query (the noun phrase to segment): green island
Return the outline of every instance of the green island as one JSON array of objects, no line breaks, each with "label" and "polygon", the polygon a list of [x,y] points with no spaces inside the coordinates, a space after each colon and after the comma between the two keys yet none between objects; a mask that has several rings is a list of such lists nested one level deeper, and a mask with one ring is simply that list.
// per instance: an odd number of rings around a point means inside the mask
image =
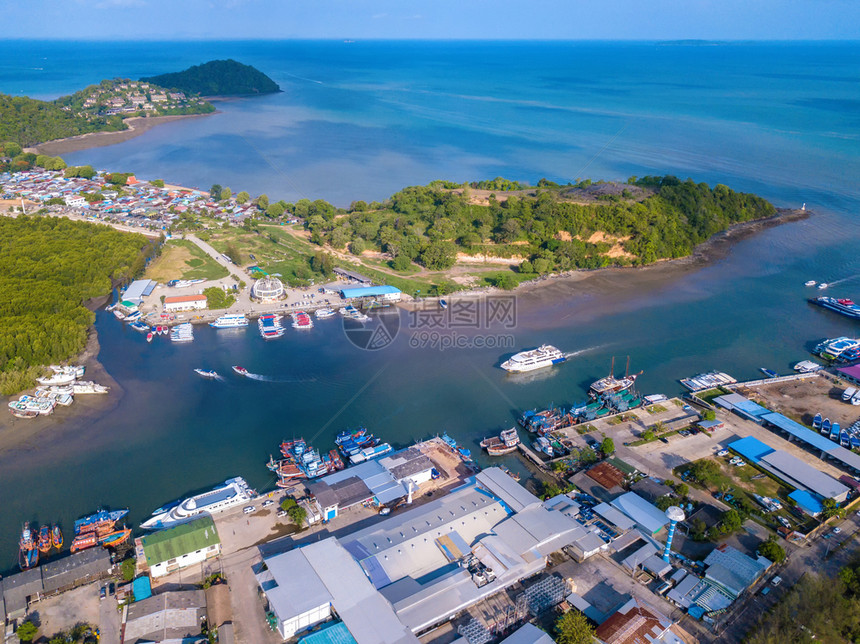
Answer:
[{"label": "green island", "polygon": [[137,80],[119,78],[104,80],[72,94],[49,101],[0,94],[0,141],[11,141],[25,148],[50,141],[92,133],[122,131],[129,128],[124,119],[132,117],[153,117],[207,114],[215,111],[215,107],[200,96],[232,96],[274,93],[282,91],[274,81],[254,67],[242,64],[234,60],[215,60],[178,72]]},{"label": "green island", "polygon": [[21,215],[0,218],[0,288],[4,294],[0,306],[0,394],[9,395],[31,386],[35,378],[42,374],[42,365],[58,362],[83,352],[89,329],[96,315],[84,305],[90,299],[109,294],[114,283],[141,272],[148,258],[159,252],[158,240],[151,241],[139,234],[124,233],[105,226],[59,218]]},{"label": "green island", "polygon": [[183,71],[163,74],[140,79],[141,81],[175,89],[182,92],[204,96],[232,96],[276,93],[281,91],[280,87],[269,77],[252,66],[243,64],[231,59],[226,60],[215,60],[191,67]]}]

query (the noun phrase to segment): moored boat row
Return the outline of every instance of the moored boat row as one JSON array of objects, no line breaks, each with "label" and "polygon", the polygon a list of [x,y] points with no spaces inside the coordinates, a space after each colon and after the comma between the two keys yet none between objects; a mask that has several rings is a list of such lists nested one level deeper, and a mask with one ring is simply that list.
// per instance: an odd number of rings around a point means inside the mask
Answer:
[{"label": "moored boat row", "polygon": [[65,366],[51,365],[52,375],[36,379],[41,385],[35,389],[34,394],[25,394],[7,404],[11,414],[15,417],[29,419],[51,414],[57,406],[70,406],[74,401],[74,396],[78,394],[100,394],[108,392],[108,388],[90,381],[80,381],[76,379],[84,375],[84,366]]}]

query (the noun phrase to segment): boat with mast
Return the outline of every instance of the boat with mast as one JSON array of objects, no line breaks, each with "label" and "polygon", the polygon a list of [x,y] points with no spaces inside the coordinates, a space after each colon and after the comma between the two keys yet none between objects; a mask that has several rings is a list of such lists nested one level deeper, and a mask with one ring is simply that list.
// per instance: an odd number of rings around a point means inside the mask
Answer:
[{"label": "boat with mast", "polygon": [[28,523],[24,523],[21,536],[19,542],[19,566],[22,571],[27,570],[36,566],[38,562],[39,554],[35,539]]},{"label": "boat with mast", "polygon": [[591,384],[589,394],[593,397],[597,398],[607,394],[612,394],[619,393],[631,388],[634,384],[639,374],[629,374],[629,367],[630,359],[628,355],[624,378],[618,378],[614,377],[614,365],[615,357],[612,358],[610,372],[608,376],[600,379]]},{"label": "boat with mast", "polygon": [[520,439],[516,428],[511,428],[502,431],[499,436],[487,438],[480,442],[480,447],[486,450],[489,456],[502,456],[514,452],[520,443]]},{"label": "boat with mast", "polygon": [[58,524],[54,524],[52,527],[52,543],[53,547],[57,549],[61,549],[63,545],[63,537],[62,533]]},{"label": "boat with mast", "polygon": [[37,547],[40,553],[45,554],[49,552],[52,547],[52,540],[50,530],[46,524],[40,527]]}]

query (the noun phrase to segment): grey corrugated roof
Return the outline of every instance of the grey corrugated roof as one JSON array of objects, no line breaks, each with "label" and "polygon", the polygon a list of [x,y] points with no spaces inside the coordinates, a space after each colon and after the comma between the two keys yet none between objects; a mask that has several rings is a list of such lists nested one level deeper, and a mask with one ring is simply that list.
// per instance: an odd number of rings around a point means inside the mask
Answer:
[{"label": "grey corrugated roof", "polygon": [[3,581],[3,591],[6,615],[26,609],[27,605],[27,597],[32,596],[42,592],[43,588],[41,570],[37,567],[6,577]]},{"label": "grey corrugated roof", "polygon": [[762,561],[751,558],[738,550],[724,543],[710,552],[703,562],[707,565],[706,576],[737,595],[749,586],[767,569],[768,565]]},{"label": "grey corrugated roof", "polygon": [[611,501],[611,505],[615,507],[632,519],[649,533],[652,534],[658,531],[669,522],[664,513],[647,501],[633,492],[628,492]]},{"label": "grey corrugated roof", "polygon": [[184,591],[168,591],[132,604],[129,608],[124,633],[124,641],[130,643],[159,641],[183,641],[187,638],[199,635],[201,631],[201,621],[205,616],[205,593],[201,590],[188,590]]},{"label": "grey corrugated roof", "polygon": [[526,623],[512,634],[500,642],[500,644],[554,644],[554,640],[545,632],[534,625],[530,623]]},{"label": "grey corrugated roof", "polygon": [[619,510],[606,503],[601,503],[594,507],[593,511],[601,517],[613,525],[623,530],[629,530],[633,528],[635,524],[633,520]]},{"label": "grey corrugated roof", "polygon": [[848,494],[849,489],[834,478],[818,470],[796,457],[786,452],[776,450],[764,456],[760,460],[779,470],[809,490],[818,494],[824,498],[837,498]]},{"label": "grey corrugated roof", "polygon": [[527,490],[499,468],[493,467],[482,470],[476,476],[477,482],[503,501],[516,513],[541,502],[538,498]]},{"label": "grey corrugated roof", "polygon": [[379,459],[381,465],[390,471],[397,481],[434,468],[433,463],[428,457],[415,447],[411,447],[398,451]]},{"label": "grey corrugated roof", "polygon": [[306,558],[302,548],[298,548],[264,560],[269,570],[257,575],[258,581],[265,592],[271,604],[276,607],[276,612],[281,619],[285,620],[302,614],[332,601],[332,595],[320,579],[314,567]]},{"label": "grey corrugated roof", "polygon": [[44,591],[49,592],[71,585],[82,579],[96,577],[110,570],[112,566],[109,552],[102,548],[91,548],[41,565]]}]

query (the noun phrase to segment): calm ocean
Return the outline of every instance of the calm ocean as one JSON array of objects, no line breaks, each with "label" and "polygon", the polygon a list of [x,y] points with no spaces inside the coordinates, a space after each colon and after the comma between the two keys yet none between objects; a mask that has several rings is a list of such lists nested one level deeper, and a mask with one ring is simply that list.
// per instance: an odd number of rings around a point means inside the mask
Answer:
[{"label": "calm ocean", "polygon": [[[19,523],[60,521],[68,533],[73,518],[101,506],[129,507],[135,525],[162,502],[240,474],[260,488],[273,482],[263,464],[283,437],[304,436],[327,450],[336,432],[361,423],[398,446],[445,430],[475,449],[481,437],[512,424],[515,410],[583,400],[587,383],[608,372],[610,356],[630,356],[645,393],[677,393],[677,378],[716,368],[741,378],[754,377],[761,365],[785,372],[818,337],[857,333],[855,323],[807,305],[806,279],[841,283],[831,294],[860,297],[860,262],[857,258],[860,161],[860,45],[808,43],[693,46],[650,43],[446,43],[366,42],[85,43],[1,42],[0,92],[52,98],[107,77],[138,77],[178,69],[213,58],[233,58],[258,67],[282,85],[283,94],[220,103],[217,115],[166,124],[123,144],[66,155],[66,160],[204,188],[215,182],[277,199],[324,198],[338,205],[383,198],[400,188],[440,178],[462,181],[500,176],[521,180],[624,179],[631,175],[670,173],[759,193],[780,206],[807,204],[815,213],[810,219],[766,230],[735,245],[724,259],[645,288],[605,293],[590,285],[576,295],[548,302],[519,297],[515,328],[491,332],[513,335],[516,350],[545,342],[582,353],[567,364],[526,382],[507,377],[496,365],[511,348],[441,350],[410,347],[409,317],[392,345],[375,353],[357,349],[345,336],[338,320],[322,321],[310,334],[291,333],[267,344],[251,329],[239,333],[199,329],[193,345],[146,344],[142,336],[99,314],[100,361],[126,391],[118,408],[95,420],[72,419],[42,443],[0,455],[0,570],[14,565]],[[235,363],[272,380],[203,381],[192,374],[193,367],[213,368],[226,375]],[[483,330],[459,329],[470,338]]]}]

